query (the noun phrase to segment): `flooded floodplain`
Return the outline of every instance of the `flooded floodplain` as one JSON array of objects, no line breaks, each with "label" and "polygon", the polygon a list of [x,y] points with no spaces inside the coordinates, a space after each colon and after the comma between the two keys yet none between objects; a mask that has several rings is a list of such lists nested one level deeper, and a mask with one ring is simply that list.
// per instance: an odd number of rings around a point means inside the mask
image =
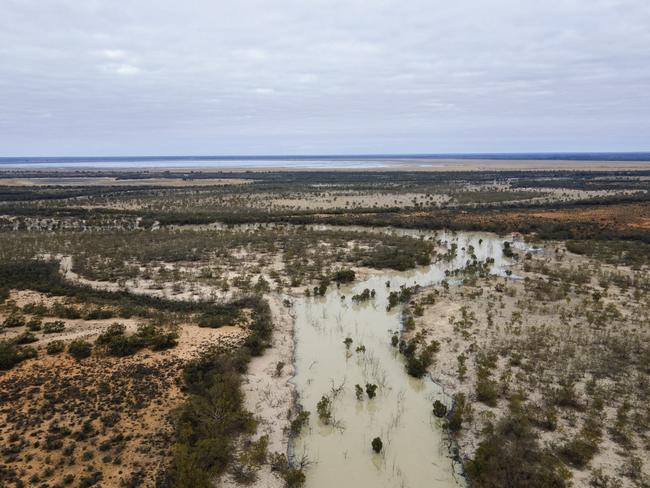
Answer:
[{"label": "flooded floodplain", "polygon": [[[450,487],[465,486],[458,467],[454,465],[441,423],[432,413],[432,403],[438,399],[450,407],[451,399],[439,386],[428,378],[416,379],[407,375],[402,356],[391,343],[391,337],[401,329],[401,306],[387,310],[389,294],[402,286],[433,285],[447,279],[446,272],[465,267],[468,261],[493,259],[490,265],[491,273],[503,274],[508,263],[502,252],[503,239],[491,234],[463,233],[420,233],[413,231],[399,231],[441,241],[444,247],[457,249],[452,257],[407,272],[377,271],[364,281],[337,288],[333,286],[321,297],[307,297],[296,300],[294,306],[296,316],[295,383],[301,406],[311,413],[310,424],[292,444],[294,459],[308,461],[306,472],[308,488],[341,486],[370,487]],[[326,425],[317,415],[317,405],[324,395],[331,401],[331,421]],[[362,293],[365,289],[374,290],[374,298],[357,303],[350,298],[354,295]],[[383,448],[379,454],[374,453],[370,443],[376,437],[382,438]],[[378,385],[376,397],[371,400],[365,392],[366,384]],[[358,396],[354,385],[358,385],[365,391]],[[348,338],[353,339],[349,347],[343,342]]]}]

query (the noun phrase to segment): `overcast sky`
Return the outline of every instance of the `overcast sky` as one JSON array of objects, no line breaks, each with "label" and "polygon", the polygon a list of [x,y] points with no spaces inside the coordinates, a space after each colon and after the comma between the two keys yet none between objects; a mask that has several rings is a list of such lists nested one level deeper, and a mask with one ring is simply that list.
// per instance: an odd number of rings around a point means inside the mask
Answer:
[{"label": "overcast sky", "polygon": [[0,0],[0,155],[81,155],[406,153],[554,151],[650,151],[650,0],[263,0]]}]

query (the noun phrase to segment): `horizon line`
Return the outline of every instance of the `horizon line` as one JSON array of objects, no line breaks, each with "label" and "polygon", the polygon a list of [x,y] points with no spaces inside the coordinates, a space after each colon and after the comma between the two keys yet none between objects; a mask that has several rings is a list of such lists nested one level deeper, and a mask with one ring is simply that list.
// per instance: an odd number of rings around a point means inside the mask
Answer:
[{"label": "horizon line", "polygon": [[465,159],[512,159],[518,156],[524,156],[528,160],[562,159],[562,155],[587,160],[627,160],[619,157],[633,157],[633,160],[650,160],[650,151],[542,151],[520,152],[511,152],[423,153],[356,153],[348,154],[342,153],[324,154],[268,154],[246,155],[229,154],[217,155],[168,154],[148,155],[88,155],[74,156],[70,155],[54,156],[0,156],[0,162],[61,160],[80,161],[105,161],[127,159],[145,160],[150,159],[172,160],[176,159],[223,160],[281,160],[285,159],[302,160],[329,158],[338,158],[361,159],[365,158],[380,159],[402,158],[407,159],[446,159],[450,158]]}]

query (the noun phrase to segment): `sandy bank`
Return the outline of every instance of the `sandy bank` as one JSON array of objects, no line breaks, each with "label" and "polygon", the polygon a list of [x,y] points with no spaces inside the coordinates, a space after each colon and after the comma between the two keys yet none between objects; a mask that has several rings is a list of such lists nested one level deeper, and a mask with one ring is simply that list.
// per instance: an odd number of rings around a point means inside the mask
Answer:
[{"label": "sandy bank", "polygon": [[[264,435],[268,436],[268,453],[287,453],[289,441],[290,414],[294,406],[294,387],[290,380],[294,373],[293,359],[294,345],[293,329],[294,323],[290,308],[285,307],[282,298],[277,295],[270,295],[266,297],[270,305],[273,318],[274,328],[271,347],[265,350],[263,355],[252,359],[242,381],[246,408],[253,413],[258,423],[255,440]],[[282,488],[286,483],[273,471],[269,465],[265,463],[257,472],[257,480],[248,486],[258,488]],[[242,485],[225,476],[218,486],[235,488]]]}]

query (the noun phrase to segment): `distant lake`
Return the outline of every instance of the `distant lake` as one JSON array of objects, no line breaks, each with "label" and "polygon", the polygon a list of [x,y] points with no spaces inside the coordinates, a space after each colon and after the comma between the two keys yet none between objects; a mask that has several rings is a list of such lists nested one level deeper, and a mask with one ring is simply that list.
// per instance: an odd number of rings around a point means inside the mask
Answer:
[{"label": "distant lake", "polygon": [[319,155],[297,156],[143,156],[103,157],[0,157],[0,166],[8,168],[110,169],[190,168],[205,169],[262,168],[271,170],[276,167],[300,169],[379,169],[398,165],[413,166],[422,166],[425,162],[429,166],[436,166],[436,160],[440,160],[440,166],[448,166],[452,160],[523,161],[571,161],[650,162],[650,152],[629,152],[625,153],[511,153],[471,154],[365,155]]}]

